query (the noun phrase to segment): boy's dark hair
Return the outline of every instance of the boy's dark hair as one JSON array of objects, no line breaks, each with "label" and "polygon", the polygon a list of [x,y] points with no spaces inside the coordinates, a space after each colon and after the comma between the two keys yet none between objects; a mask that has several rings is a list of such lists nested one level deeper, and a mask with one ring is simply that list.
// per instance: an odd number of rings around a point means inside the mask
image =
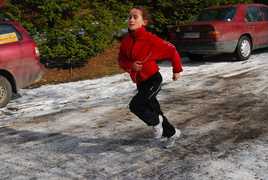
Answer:
[{"label": "boy's dark hair", "polygon": [[148,11],[149,10],[147,10],[142,6],[138,5],[134,5],[132,8],[132,9],[136,9],[140,10],[142,14],[143,20],[147,20],[148,21],[147,26],[153,23],[152,18],[151,20],[151,16]]}]

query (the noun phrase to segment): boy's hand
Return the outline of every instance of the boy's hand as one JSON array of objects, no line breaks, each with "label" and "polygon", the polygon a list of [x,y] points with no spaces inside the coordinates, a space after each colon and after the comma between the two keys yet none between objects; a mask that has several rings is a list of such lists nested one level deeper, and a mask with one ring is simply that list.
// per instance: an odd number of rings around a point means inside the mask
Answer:
[{"label": "boy's hand", "polygon": [[135,61],[133,65],[132,70],[136,71],[140,71],[141,70],[143,66],[140,61]]},{"label": "boy's hand", "polygon": [[173,78],[172,76],[173,81],[175,81],[180,77],[180,73],[173,73]]}]

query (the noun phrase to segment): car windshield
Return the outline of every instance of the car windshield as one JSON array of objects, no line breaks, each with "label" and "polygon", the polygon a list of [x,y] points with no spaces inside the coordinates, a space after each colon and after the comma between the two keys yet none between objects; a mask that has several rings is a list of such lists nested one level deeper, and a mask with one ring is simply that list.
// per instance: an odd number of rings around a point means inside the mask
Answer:
[{"label": "car windshield", "polygon": [[195,18],[190,22],[192,22],[212,21],[219,21],[223,20],[228,21],[232,21],[233,18],[235,13],[236,9],[235,7],[232,7],[228,8],[224,8],[208,9],[204,10]]}]

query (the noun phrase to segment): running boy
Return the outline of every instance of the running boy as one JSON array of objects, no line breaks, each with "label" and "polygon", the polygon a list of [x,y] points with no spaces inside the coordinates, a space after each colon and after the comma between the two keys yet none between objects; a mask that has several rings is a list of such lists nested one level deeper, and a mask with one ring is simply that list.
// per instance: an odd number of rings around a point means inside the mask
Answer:
[{"label": "running boy", "polygon": [[172,62],[173,70],[173,80],[176,81],[180,76],[180,72],[183,72],[179,54],[173,45],[156,36],[145,30],[145,26],[151,21],[149,12],[141,6],[135,6],[130,10],[128,22],[129,31],[128,36],[123,39],[120,49],[118,60],[119,66],[124,70],[129,73],[133,82],[137,84],[138,93],[133,98],[130,103],[130,110],[148,125],[153,127],[153,135],[157,140],[163,136],[168,138],[165,143],[165,148],[169,148],[174,145],[175,141],[180,135],[180,131],[172,126],[162,112],[158,101],[156,97],[161,88],[162,78],[161,74],[158,72],[159,68],[155,61],[158,60],[165,59]]}]

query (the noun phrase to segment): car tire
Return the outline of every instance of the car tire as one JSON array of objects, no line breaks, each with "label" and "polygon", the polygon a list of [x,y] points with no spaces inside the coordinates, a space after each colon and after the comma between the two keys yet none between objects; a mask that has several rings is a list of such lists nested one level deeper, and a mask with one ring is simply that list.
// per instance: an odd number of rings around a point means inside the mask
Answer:
[{"label": "car tire", "polygon": [[250,58],[252,51],[252,44],[250,40],[247,36],[243,36],[239,39],[238,43],[235,53],[236,60],[246,60]]},{"label": "car tire", "polygon": [[12,88],[10,83],[5,77],[1,76],[0,77],[0,108],[2,108],[6,106],[9,102],[12,96]]},{"label": "car tire", "polygon": [[198,61],[202,60],[202,59],[204,55],[200,54],[194,54],[188,53],[188,58],[192,61]]}]

